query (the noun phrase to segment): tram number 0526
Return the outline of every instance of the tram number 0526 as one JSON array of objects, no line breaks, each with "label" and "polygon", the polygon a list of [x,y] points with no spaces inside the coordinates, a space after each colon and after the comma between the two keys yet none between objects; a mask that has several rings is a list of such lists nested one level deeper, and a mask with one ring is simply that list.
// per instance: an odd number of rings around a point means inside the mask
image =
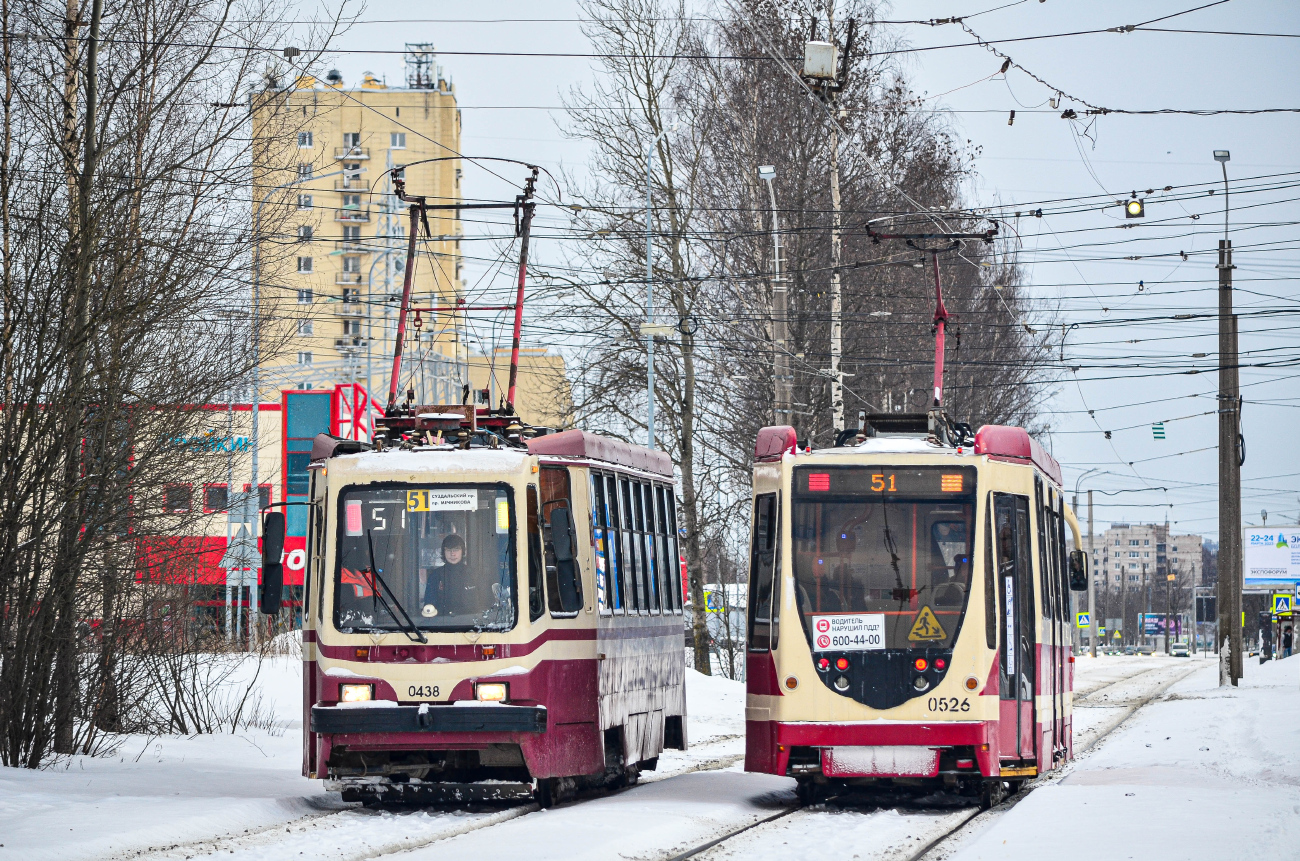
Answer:
[{"label": "tram number 0526", "polygon": [[930,697],[927,702],[928,710],[934,712],[966,712],[970,710],[970,703],[968,698],[946,697]]},{"label": "tram number 0526", "polygon": [[411,698],[438,698],[440,694],[439,686],[417,685],[412,685],[408,687],[408,696]]}]

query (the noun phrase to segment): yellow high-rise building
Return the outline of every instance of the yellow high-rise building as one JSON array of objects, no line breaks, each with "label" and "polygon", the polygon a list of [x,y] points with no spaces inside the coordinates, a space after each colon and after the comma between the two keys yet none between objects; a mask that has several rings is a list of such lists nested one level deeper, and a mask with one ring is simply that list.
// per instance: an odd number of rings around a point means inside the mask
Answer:
[{"label": "yellow high-rise building", "polygon": [[[407,208],[393,193],[390,169],[403,168],[408,193],[439,203],[461,202],[460,115],[453,86],[435,63],[431,45],[408,45],[406,86],[389,86],[367,73],[358,86],[350,86],[334,70],[323,80],[300,78],[290,88],[264,92],[253,114],[255,166],[255,204],[260,210],[259,270],[261,314],[264,321],[262,378],[265,389],[320,389],[347,382],[364,384],[382,405],[388,388],[398,305],[402,291],[409,225]],[[455,314],[424,314],[409,320],[399,401],[413,388],[417,403],[460,402],[467,358]],[[413,288],[414,306],[453,305],[463,292],[460,249],[461,223],[454,210],[429,213],[430,239],[421,235]]]}]

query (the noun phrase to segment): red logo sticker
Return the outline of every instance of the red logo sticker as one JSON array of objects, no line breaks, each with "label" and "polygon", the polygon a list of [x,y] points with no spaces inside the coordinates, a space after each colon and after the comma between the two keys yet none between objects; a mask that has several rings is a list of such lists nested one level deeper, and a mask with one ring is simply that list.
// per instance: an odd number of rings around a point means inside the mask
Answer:
[{"label": "red logo sticker", "polygon": [[825,632],[829,631],[830,625],[829,621],[825,619],[819,619],[816,624],[816,628],[818,632]]},{"label": "red logo sticker", "polygon": [[827,649],[830,645],[830,639],[827,635],[823,634],[818,636],[817,641],[819,649]]}]

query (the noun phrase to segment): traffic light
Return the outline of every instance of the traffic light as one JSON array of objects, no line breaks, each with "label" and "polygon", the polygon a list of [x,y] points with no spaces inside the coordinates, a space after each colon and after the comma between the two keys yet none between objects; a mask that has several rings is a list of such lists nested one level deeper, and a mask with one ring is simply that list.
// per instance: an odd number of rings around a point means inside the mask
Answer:
[{"label": "traffic light", "polygon": [[1133,198],[1125,203],[1125,212],[1126,218],[1141,218],[1145,216],[1144,199]]}]

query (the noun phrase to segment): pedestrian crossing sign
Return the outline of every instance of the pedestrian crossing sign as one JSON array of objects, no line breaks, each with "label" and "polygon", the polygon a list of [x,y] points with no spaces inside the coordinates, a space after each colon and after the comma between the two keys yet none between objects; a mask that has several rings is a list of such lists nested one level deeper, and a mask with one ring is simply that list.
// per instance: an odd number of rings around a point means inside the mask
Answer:
[{"label": "pedestrian crossing sign", "polygon": [[1152,424],[1153,438],[1157,440],[1163,440],[1166,438],[1165,431],[1165,427],[1163,421]]},{"label": "pedestrian crossing sign", "polygon": [[1077,618],[1076,627],[1081,629],[1090,627],[1090,613],[1086,612],[1077,612]]},{"label": "pedestrian crossing sign", "polygon": [[1292,595],[1285,593],[1276,593],[1272,595],[1272,615],[1277,616],[1277,615],[1288,614],[1292,611]]}]

